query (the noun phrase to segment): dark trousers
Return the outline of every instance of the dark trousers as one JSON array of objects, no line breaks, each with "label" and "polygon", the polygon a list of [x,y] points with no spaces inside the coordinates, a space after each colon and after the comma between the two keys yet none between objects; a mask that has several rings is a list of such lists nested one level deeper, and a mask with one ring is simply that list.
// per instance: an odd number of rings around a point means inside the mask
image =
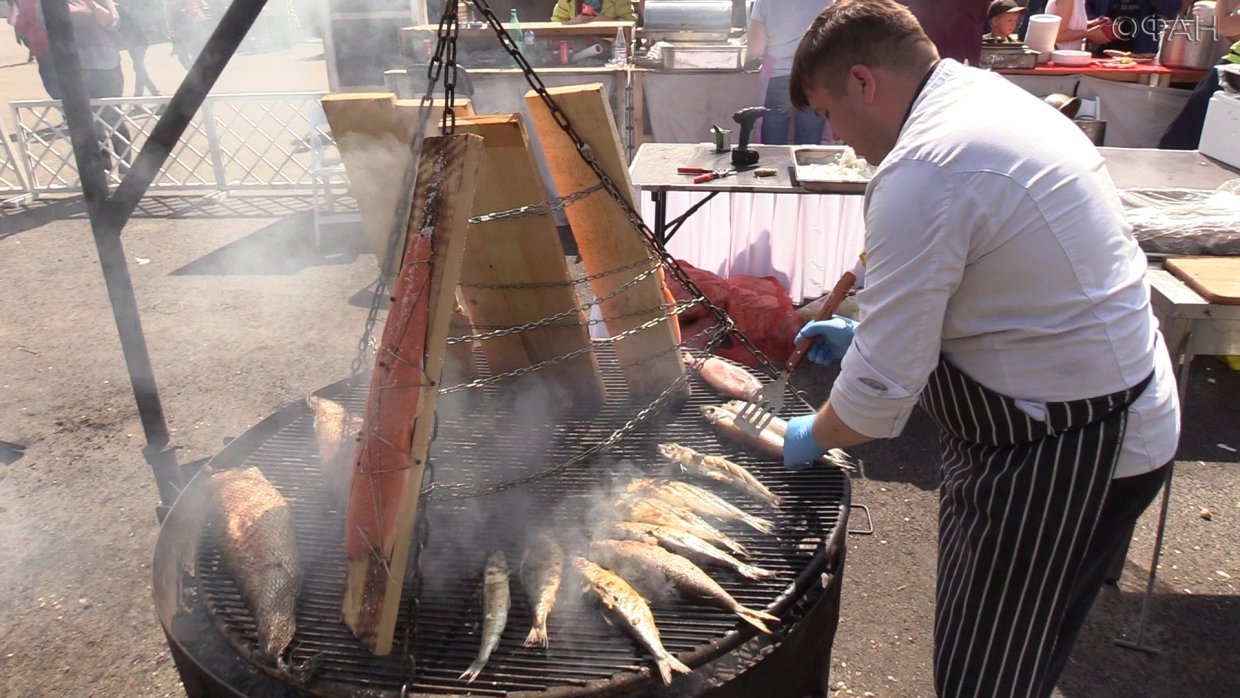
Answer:
[{"label": "dark trousers", "polygon": [[[129,164],[132,160],[131,153],[131,134],[125,122],[125,117],[117,107],[109,105],[102,108],[98,114],[102,125],[97,124],[101,145],[110,140],[112,146],[111,151],[122,161]],[[82,75],[89,96],[93,99],[121,97],[124,91],[124,78],[122,70],[119,65],[113,69],[103,70],[83,70]],[[104,151],[105,168],[111,169],[111,158],[105,146]]]},{"label": "dark trousers", "polygon": [[1182,110],[1167,128],[1158,145],[1159,149],[1193,150],[1198,149],[1210,99],[1220,88],[1217,67],[1209,70],[1194,88]]},{"label": "dark trousers", "polygon": [[160,93],[145,65],[145,57],[148,47],[143,41],[127,44],[126,49],[130,55],[135,77],[134,97],[142,96],[144,91],[148,91],[152,95],[157,97]]}]

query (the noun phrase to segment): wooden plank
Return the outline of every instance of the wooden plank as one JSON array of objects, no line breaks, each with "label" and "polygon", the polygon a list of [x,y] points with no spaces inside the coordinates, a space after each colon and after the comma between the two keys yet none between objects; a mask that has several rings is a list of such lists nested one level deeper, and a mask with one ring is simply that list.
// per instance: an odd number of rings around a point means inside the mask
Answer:
[{"label": "wooden plank", "polygon": [[[493,221],[470,226],[465,262],[461,274],[461,293],[466,301],[466,311],[474,324],[484,327],[514,326],[568,313],[567,317],[539,329],[480,342],[492,373],[505,373],[583,349],[587,352],[538,375],[552,378],[575,397],[590,402],[600,402],[605,394],[583,311],[572,312],[579,304],[557,230],[549,214],[536,217]],[[535,160],[523,118],[517,114],[478,117],[458,123],[458,131],[483,136],[485,147],[473,209],[475,216],[546,201],[548,194]],[[512,288],[529,284],[538,285],[532,288]]]},{"label": "wooden plank", "polygon": [[[645,267],[626,272],[607,274],[651,258],[640,231],[636,230],[619,203],[602,191],[565,209],[587,273],[594,278],[592,288],[597,298],[606,296],[633,280]],[[602,84],[550,88],[549,92],[631,208],[636,204],[620,140]],[[684,367],[676,350],[677,330],[675,319],[665,319],[651,327],[617,342],[615,346],[631,392],[648,398],[658,394],[683,374]],[[558,191],[566,196],[598,184],[598,176],[591,170],[537,93],[526,94],[526,102]],[[664,314],[665,290],[657,275],[651,275],[602,304],[602,312],[612,337],[632,329]]]},{"label": "wooden plank", "polygon": [[[394,93],[359,93],[331,94],[324,96],[321,102],[349,180],[349,189],[357,201],[373,251],[381,264],[387,253],[392,231],[397,228],[396,221],[401,175],[412,161],[411,146],[421,107],[421,100],[396,100]],[[430,113],[424,121],[425,134],[437,133],[444,105],[443,100],[432,100]],[[473,116],[472,104],[467,100],[457,100],[457,116]]]},{"label": "wooden plank", "polygon": [[1164,260],[1164,267],[1210,303],[1225,305],[1240,305],[1240,257],[1210,257],[1191,257],[1171,258]]},{"label": "wooden plank", "polygon": [[407,224],[405,256],[397,279],[392,307],[387,317],[369,393],[365,427],[354,470],[346,519],[345,542],[349,559],[342,610],[343,619],[363,643],[380,656],[390,653],[434,420],[436,401],[447,349],[446,339],[454,308],[470,208],[483,146],[480,136],[461,134],[427,138],[422,148],[412,209]]}]

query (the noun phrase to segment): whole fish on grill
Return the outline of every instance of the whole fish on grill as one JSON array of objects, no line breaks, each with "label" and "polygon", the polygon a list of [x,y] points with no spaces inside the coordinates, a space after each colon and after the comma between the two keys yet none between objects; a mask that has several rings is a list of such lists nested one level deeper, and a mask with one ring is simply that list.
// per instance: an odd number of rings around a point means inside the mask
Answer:
[{"label": "whole fish on grill", "polygon": [[630,522],[613,523],[602,531],[602,537],[620,540],[634,540],[652,544],[657,544],[698,564],[713,564],[728,568],[751,580],[759,580],[774,577],[776,573],[740,561],[704,540],[684,530],[650,524]]},{"label": "whole fish on grill", "polygon": [[498,643],[506,625],[510,606],[509,573],[505,557],[502,551],[495,551],[488,558],[484,574],[483,605],[484,616],[481,635],[481,644],[476,660],[458,677],[469,683],[475,680],[485,666]]},{"label": "whole fish on grill", "polygon": [[[838,467],[848,470],[853,470],[857,468],[858,462],[841,448],[831,448],[824,456],[819,459],[821,463]],[[782,449],[782,441],[786,433],[787,422],[779,417],[773,417],[763,431],[768,431],[779,439]],[[722,405],[721,408],[735,417],[747,408],[752,408],[751,403],[741,400],[730,400]]]},{"label": "whole fish on grill", "polygon": [[563,550],[557,541],[547,534],[543,533],[535,536],[524,553],[520,567],[520,576],[532,610],[533,620],[532,627],[524,643],[526,647],[548,647],[547,620],[556,603],[556,596],[561,583],[564,558]]},{"label": "whole fish on grill", "polygon": [[716,481],[761,500],[775,507],[779,506],[781,501],[779,496],[773,493],[745,468],[723,457],[703,454],[691,448],[673,443],[661,443],[657,449],[660,456],[671,463],[678,464],[683,472]]},{"label": "whole fish on grill", "polygon": [[774,524],[768,520],[747,513],[711,492],[691,484],[668,479],[646,478],[637,478],[627,486],[626,491],[633,493],[643,493],[653,495],[677,505],[682,506],[696,513],[711,516],[719,519],[740,521],[761,532],[769,534],[774,532]]},{"label": "whole fish on grill", "polygon": [[671,684],[673,672],[689,674],[692,670],[664,648],[652,613],[645,599],[623,579],[615,574],[581,557],[572,557],[572,565],[587,580],[582,592],[591,594],[598,599],[611,622],[618,623],[637,640],[640,645],[654,657],[662,681],[666,684]]},{"label": "whole fish on grill", "polygon": [[[766,455],[782,458],[783,452],[784,437],[774,431],[769,427],[764,428],[758,436],[754,437],[741,430],[735,423],[737,415],[724,407],[712,405],[700,407],[703,415],[716,431],[728,439]],[[849,470],[856,469],[854,463],[847,453],[839,449],[831,449],[827,454],[816,460],[820,463]]]},{"label": "whole fish on grill", "polygon": [[682,362],[690,368],[697,368],[699,373],[706,383],[726,397],[737,398],[744,400],[754,400],[763,388],[763,384],[760,379],[741,366],[713,356],[700,359],[688,353],[682,353]]},{"label": "whole fish on grill", "polygon": [[231,572],[243,597],[255,620],[259,647],[282,669],[287,669],[283,655],[292,641],[296,626],[296,605],[303,577],[294,535],[292,515],[287,501],[256,467],[218,471],[210,475],[212,503],[218,545],[223,562]]},{"label": "whole fish on grill", "polygon": [[685,530],[706,541],[724,546],[733,553],[748,556],[749,552],[745,547],[692,512],[665,500],[656,497],[639,494],[624,494],[618,499],[616,505],[619,511],[627,520],[642,523],[647,523]]},{"label": "whole fish on grill", "polygon": [[315,433],[320,455],[322,483],[328,507],[342,512],[348,501],[348,490],[353,470],[353,462],[363,425],[362,417],[353,413],[336,401],[312,395],[307,397],[307,401],[312,410]]},{"label": "whole fish on grill", "polygon": [[778,617],[768,613],[747,608],[742,605],[708,575],[687,559],[655,545],[634,541],[601,540],[591,544],[590,555],[598,563],[613,571],[640,589],[654,593],[671,587],[686,600],[721,609],[733,613],[762,632],[769,634],[770,630],[764,621],[779,622]]}]

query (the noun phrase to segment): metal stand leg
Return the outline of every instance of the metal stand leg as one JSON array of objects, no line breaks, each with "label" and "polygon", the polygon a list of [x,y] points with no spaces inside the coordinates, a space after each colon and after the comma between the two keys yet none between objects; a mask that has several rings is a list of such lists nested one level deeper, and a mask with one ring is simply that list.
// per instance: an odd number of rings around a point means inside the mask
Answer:
[{"label": "metal stand leg", "polygon": [[1130,640],[1117,638],[1114,643],[1119,646],[1155,655],[1161,654],[1161,650],[1151,645],[1144,644],[1144,637],[1154,588],[1164,535],[1170,497],[1174,464],[1168,467],[1167,479],[1164,486],[1153,554],[1140,616],[1136,639]]},{"label": "metal stand leg", "polygon": [[661,190],[652,192],[652,197],[655,207],[655,219],[653,232],[657,241],[660,245],[665,246],[667,241],[666,237],[667,193]]}]

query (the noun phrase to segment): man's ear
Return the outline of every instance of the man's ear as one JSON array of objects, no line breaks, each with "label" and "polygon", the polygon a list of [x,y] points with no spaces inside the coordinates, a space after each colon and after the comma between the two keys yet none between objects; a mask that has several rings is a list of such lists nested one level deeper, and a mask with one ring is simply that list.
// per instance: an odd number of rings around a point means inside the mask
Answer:
[{"label": "man's ear", "polygon": [[877,92],[877,86],[874,73],[869,66],[861,64],[857,64],[850,67],[849,76],[850,87],[854,86],[860,93],[863,99],[866,104],[873,104],[876,98]]}]

